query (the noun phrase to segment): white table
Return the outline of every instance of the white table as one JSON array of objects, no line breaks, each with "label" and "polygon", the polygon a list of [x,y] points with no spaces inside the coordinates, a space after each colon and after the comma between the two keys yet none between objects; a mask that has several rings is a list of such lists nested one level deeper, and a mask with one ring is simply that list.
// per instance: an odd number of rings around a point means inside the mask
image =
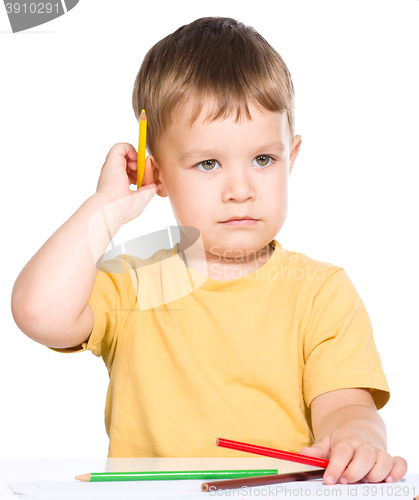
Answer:
[{"label": "white table", "polygon": [[[76,475],[94,472],[156,471],[238,469],[272,468],[281,473],[317,469],[299,464],[266,457],[244,458],[127,458],[83,458],[0,459],[0,498],[21,500],[41,498],[66,500],[70,498],[78,500],[102,499],[123,500],[181,499],[185,498],[206,499],[225,496],[241,499],[257,497],[282,498],[330,497],[335,498],[392,498],[397,496],[410,500],[419,494],[419,474],[407,474],[404,479],[392,485],[381,483],[376,485],[361,483],[350,485],[324,485],[322,479],[266,486],[254,487],[244,492],[240,489],[215,492],[201,492],[201,484],[207,480],[143,481],[89,483],[75,480]],[[337,489],[342,492],[315,493],[317,488]],[[30,497],[26,488],[32,488]],[[376,487],[376,493],[372,494],[372,487]],[[292,491],[285,494],[285,488]],[[259,488],[265,491],[258,494]],[[15,496],[12,491],[20,494]]]},{"label": "white table", "polygon": [[262,468],[278,469],[278,473],[283,473],[315,469],[317,468],[267,457],[231,458],[212,458],[82,458],[38,458],[0,459],[0,481],[13,482],[38,481],[75,481],[75,476],[86,473],[97,472],[109,472],[149,471],[203,470],[232,469],[251,469]]}]

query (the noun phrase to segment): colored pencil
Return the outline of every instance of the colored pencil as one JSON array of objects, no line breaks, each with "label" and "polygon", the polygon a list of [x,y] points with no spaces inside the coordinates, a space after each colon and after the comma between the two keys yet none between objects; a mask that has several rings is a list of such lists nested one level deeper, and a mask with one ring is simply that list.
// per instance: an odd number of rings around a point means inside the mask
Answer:
[{"label": "colored pencil", "polygon": [[317,467],[321,467],[326,469],[330,460],[307,456],[301,454],[288,452],[275,449],[240,442],[219,438],[217,438],[216,445],[227,448],[237,450],[280,459]]},{"label": "colored pencil", "polygon": [[152,480],[171,480],[194,479],[217,479],[240,478],[245,478],[253,476],[262,477],[266,475],[274,475],[278,474],[278,469],[253,469],[249,470],[216,470],[194,471],[152,471],[130,472],[105,472],[84,474],[75,477],[75,479],[88,482],[111,481],[129,481]]},{"label": "colored pencil", "polygon": [[137,170],[137,190],[141,187],[144,175],[145,169],[145,161],[146,143],[147,123],[147,119],[146,114],[143,108],[139,120],[139,142],[138,147]]},{"label": "colored pencil", "polygon": [[244,486],[249,487],[272,484],[297,481],[301,481],[313,479],[318,479],[323,477],[324,471],[323,469],[319,470],[292,473],[280,474],[269,476],[252,477],[237,479],[225,480],[203,483],[201,486],[201,490],[205,492],[226,489],[239,488]]}]

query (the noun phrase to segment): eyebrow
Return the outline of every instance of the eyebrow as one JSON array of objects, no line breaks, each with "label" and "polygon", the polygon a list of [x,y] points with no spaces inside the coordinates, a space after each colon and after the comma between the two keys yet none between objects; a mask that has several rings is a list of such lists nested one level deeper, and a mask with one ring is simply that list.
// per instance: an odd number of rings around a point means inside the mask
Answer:
[{"label": "eyebrow", "polygon": [[213,150],[199,150],[195,149],[195,150],[188,151],[181,155],[180,160],[181,161],[191,158],[196,157],[208,157],[212,155],[213,155]]},{"label": "eyebrow", "polygon": [[[214,150],[200,150],[196,149],[194,150],[188,151],[181,155],[180,160],[181,161],[191,158],[198,157],[209,157],[214,155]],[[268,150],[285,151],[285,145],[281,142],[273,142],[254,149],[260,151],[264,151],[268,152]]]}]

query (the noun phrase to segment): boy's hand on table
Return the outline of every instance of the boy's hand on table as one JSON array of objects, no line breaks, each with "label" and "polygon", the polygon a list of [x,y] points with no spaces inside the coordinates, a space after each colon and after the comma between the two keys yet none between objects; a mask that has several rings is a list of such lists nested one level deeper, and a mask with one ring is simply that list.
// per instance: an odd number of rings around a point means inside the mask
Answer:
[{"label": "boy's hand on table", "polygon": [[[302,448],[299,453],[306,455],[331,460],[323,476],[325,484],[334,484],[338,481],[343,484],[354,483],[361,480],[374,483],[382,481],[393,482],[399,480],[407,473],[407,461],[398,455],[393,457],[381,447],[372,445],[358,429],[348,426],[334,431],[312,446]],[[334,480],[329,480],[330,475]]]},{"label": "boy's hand on table", "polygon": [[330,391],[315,397],[311,403],[311,419],[316,443],[311,446],[302,448],[299,453],[330,460],[323,476],[325,484],[334,484],[338,481],[343,484],[354,483],[361,480],[376,483],[384,480],[389,483],[400,480],[407,472],[407,461],[398,455],[393,457],[386,451],[387,447],[386,427],[383,420],[379,414],[369,389],[365,388],[350,388]]}]

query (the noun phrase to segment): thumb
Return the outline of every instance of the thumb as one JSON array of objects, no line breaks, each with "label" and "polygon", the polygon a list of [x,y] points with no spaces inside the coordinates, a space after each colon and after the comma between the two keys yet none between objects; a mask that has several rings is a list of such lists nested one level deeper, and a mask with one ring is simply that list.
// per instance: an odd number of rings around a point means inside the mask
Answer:
[{"label": "thumb", "polygon": [[151,200],[151,199],[157,191],[158,187],[154,184],[141,187],[141,188],[131,192],[131,195],[122,199],[118,200],[119,204],[123,210],[125,218],[124,220],[124,224],[129,222],[141,215],[145,208]]},{"label": "thumb", "polygon": [[305,447],[300,450],[300,454],[314,457],[318,458],[322,458],[326,459],[328,457],[329,451],[329,440],[325,439],[309,447]]},{"label": "thumb", "polygon": [[139,189],[136,190],[135,195],[140,196],[144,204],[143,209],[144,209],[146,205],[150,202],[151,198],[157,193],[158,189],[158,187],[154,184],[149,184],[145,186],[143,186]]},{"label": "thumb", "polygon": [[158,192],[158,188],[157,185],[153,184],[149,184],[145,186],[143,186],[135,191],[134,194],[137,196],[141,196],[147,205],[148,203],[154,195]]},{"label": "thumb", "polygon": [[156,184],[152,183],[142,186],[135,191],[138,192],[144,192],[148,190],[155,191],[153,193],[153,194],[158,191],[158,188]]}]

